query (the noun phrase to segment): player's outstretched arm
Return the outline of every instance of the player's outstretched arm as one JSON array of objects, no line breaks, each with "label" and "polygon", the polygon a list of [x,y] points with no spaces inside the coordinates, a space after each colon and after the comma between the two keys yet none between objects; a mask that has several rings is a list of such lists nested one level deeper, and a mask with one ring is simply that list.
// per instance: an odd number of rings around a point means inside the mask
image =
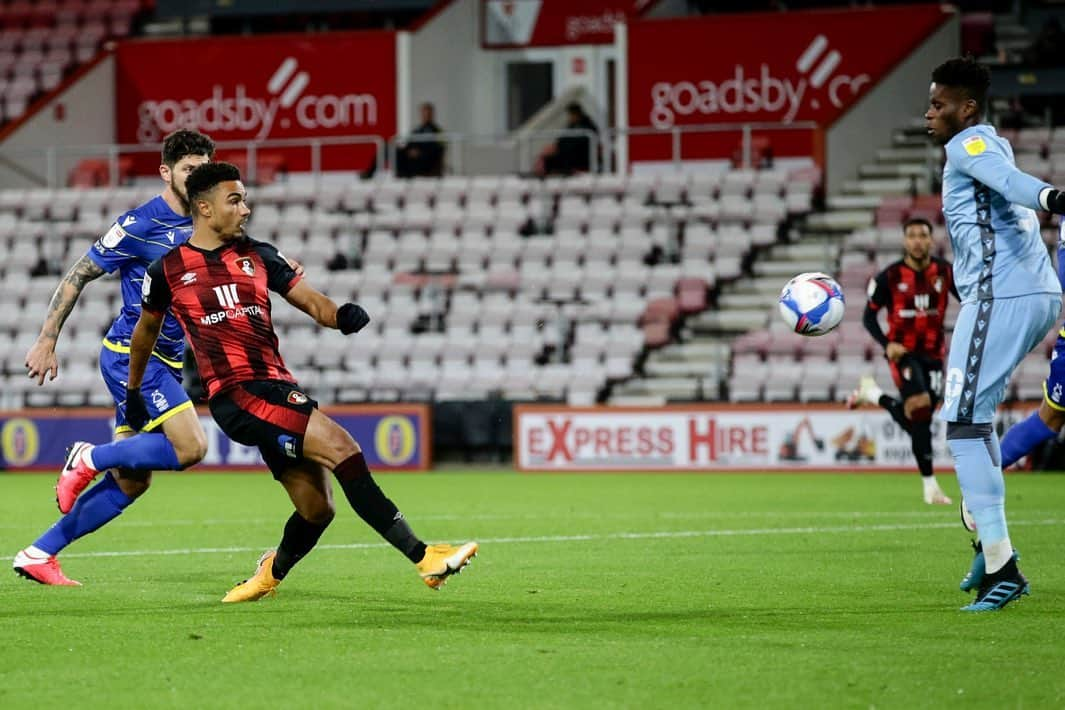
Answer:
[{"label": "player's outstretched arm", "polygon": [[1065,215],[1065,193],[1056,189],[1051,185],[1019,169],[998,150],[984,142],[981,136],[972,136],[963,140],[953,139],[947,146],[947,159],[961,171],[994,190],[1011,202],[1036,210],[1043,210]]},{"label": "player's outstretched arm", "polygon": [[52,295],[44,322],[37,339],[26,355],[25,362],[29,378],[37,378],[39,386],[44,384],[46,374],[49,380],[54,380],[58,373],[58,363],[55,353],[55,349],[59,334],[86,284],[107,273],[87,255],[83,255],[68,271]]},{"label": "player's outstretched arm", "polygon": [[301,280],[285,294],[285,299],[294,306],[312,317],[316,322],[324,327],[339,329],[345,335],[357,332],[370,322],[369,316],[361,306],[353,303],[347,303],[339,306],[328,297]]},{"label": "player's outstretched arm", "polygon": [[126,418],[128,424],[139,431],[148,423],[149,418],[140,390],[147,364],[161,331],[165,314],[157,314],[142,307],[141,314],[131,336],[129,370],[127,379]]}]

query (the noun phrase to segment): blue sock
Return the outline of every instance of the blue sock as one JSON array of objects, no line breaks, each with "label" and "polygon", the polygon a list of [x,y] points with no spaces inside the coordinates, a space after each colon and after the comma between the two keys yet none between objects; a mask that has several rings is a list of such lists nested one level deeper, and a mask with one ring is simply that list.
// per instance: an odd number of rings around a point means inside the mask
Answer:
[{"label": "blue sock", "polygon": [[122,513],[133,501],[119,487],[111,473],[106,473],[102,480],[80,496],[71,511],[61,518],[34,543],[36,547],[50,555],[55,555],[75,540],[96,530]]},{"label": "blue sock", "polygon": [[1001,443],[1002,457],[1002,467],[1006,468],[1013,464],[1038,445],[1056,436],[1057,432],[1049,428],[1043,421],[1036,412],[1010,428],[1006,433]]},{"label": "blue sock", "polygon": [[948,441],[954,460],[958,480],[966,505],[977,523],[980,539],[986,543],[993,543],[1008,538],[1004,504],[1005,486],[1001,468],[998,464],[999,452],[998,441],[992,429],[988,438],[950,439],[948,430]]},{"label": "blue sock", "polygon": [[95,446],[90,453],[94,467],[101,471],[117,467],[146,470],[180,470],[180,464],[173,446],[164,434],[152,432],[139,434],[106,444]]}]

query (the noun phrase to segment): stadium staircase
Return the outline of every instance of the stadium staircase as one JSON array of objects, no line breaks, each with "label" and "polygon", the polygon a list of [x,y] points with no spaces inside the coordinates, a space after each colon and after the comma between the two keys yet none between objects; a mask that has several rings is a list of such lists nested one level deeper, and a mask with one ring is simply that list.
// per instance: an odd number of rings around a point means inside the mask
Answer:
[{"label": "stadium staircase", "polygon": [[[781,228],[778,240],[753,250],[740,278],[719,285],[715,306],[686,320],[677,342],[648,353],[639,376],[613,387],[611,401],[645,404],[675,400],[783,401],[827,401],[840,398],[862,372],[878,370],[878,363],[870,360],[869,339],[859,323],[867,281],[881,263],[870,257],[870,251],[859,245],[853,257],[845,253],[852,235],[877,228],[878,220],[890,224],[890,236],[885,232],[884,257],[897,258],[900,243],[898,229],[903,215],[924,214],[934,222],[939,221],[938,196],[929,196],[931,170],[937,163],[937,150],[929,145],[921,124],[917,122],[894,131],[889,145],[878,151],[875,162],[861,166],[857,177],[845,182],[841,191],[826,198],[823,209],[810,213],[794,212]],[[838,332],[818,339],[797,339],[778,318],[776,300],[785,281],[803,271],[824,271],[839,276],[849,303],[846,320]]]}]

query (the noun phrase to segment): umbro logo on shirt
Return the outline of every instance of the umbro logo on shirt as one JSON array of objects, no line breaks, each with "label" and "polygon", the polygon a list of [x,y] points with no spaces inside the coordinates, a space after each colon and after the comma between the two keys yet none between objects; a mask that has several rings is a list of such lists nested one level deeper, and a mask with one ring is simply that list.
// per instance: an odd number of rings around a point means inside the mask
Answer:
[{"label": "umbro logo on shirt", "polygon": [[181,277],[181,281],[183,285],[188,285],[194,283],[197,279],[197,272],[187,272]]}]

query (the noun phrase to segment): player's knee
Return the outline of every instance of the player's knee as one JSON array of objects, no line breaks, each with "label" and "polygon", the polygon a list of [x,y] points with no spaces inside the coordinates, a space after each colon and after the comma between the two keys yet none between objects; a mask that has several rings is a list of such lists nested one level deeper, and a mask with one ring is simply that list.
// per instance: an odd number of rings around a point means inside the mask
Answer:
[{"label": "player's knee", "polygon": [[202,461],[207,452],[207,442],[205,437],[201,436],[197,436],[189,440],[174,444],[175,451],[180,465],[182,469],[188,468]]},{"label": "player's knee", "polygon": [[319,503],[312,506],[307,510],[301,511],[301,515],[309,522],[315,525],[323,527],[329,525],[335,517],[335,506],[331,500],[324,500]]},{"label": "player's knee", "polygon": [[152,476],[150,471],[127,469],[118,469],[115,478],[117,484],[120,490],[129,498],[134,499],[142,495],[147,491],[151,484],[151,480]]},{"label": "player's knee", "polygon": [[925,393],[908,397],[904,402],[904,413],[907,419],[916,422],[930,421],[932,415],[931,400],[928,394]]},{"label": "player's knee", "polygon": [[1065,426],[1065,412],[1051,407],[1044,400],[1039,410],[1039,417],[1048,428],[1054,431],[1058,431]]},{"label": "player's knee", "polygon": [[926,423],[931,421],[932,417],[932,411],[931,407],[926,405],[913,408],[907,413],[907,418],[916,423]]}]

